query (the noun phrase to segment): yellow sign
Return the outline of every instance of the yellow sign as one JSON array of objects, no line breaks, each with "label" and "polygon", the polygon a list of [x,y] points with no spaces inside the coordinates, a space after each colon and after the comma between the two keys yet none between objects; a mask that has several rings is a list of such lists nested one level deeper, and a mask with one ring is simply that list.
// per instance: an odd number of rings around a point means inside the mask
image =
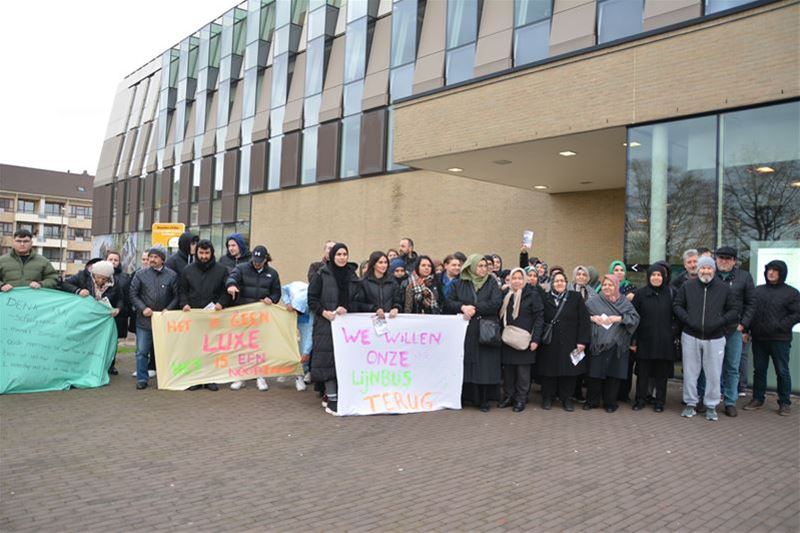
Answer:
[{"label": "yellow sign", "polygon": [[[153,246],[174,247],[177,247],[177,240],[185,231],[185,223],[154,223],[152,226],[152,235],[151,240]],[[172,239],[176,239],[172,246],[170,242]]]},{"label": "yellow sign", "polygon": [[152,327],[158,374],[158,389],[183,390],[194,385],[209,383],[223,383],[272,376],[303,375],[298,346],[296,313],[277,305],[269,305],[259,302],[242,306],[229,308],[218,311],[195,309],[189,312],[177,311],[155,312],[152,317]]}]

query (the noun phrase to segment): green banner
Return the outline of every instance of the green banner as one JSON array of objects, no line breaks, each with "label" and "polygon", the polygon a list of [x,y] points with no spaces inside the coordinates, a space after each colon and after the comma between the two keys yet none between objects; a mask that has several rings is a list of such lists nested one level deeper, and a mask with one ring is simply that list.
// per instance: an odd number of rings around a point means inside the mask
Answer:
[{"label": "green banner", "polygon": [[71,386],[78,388],[93,388],[108,384],[109,379],[107,370],[116,352],[117,339],[116,328],[109,308],[91,298],[86,298],[56,290],[17,287],[6,293],[0,293],[0,394],[38,392],[67,389]]}]

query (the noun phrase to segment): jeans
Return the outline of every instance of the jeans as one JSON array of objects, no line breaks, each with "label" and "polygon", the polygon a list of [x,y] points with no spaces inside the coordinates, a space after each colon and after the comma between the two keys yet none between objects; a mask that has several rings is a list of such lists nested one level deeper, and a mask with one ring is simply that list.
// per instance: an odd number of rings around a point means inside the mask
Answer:
[{"label": "jeans", "polygon": [[[706,407],[713,409],[720,403],[720,388],[719,379],[722,369],[726,342],[724,336],[717,339],[702,340],[691,336],[684,332],[681,337],[683,370],[683,399],[687,406],[695,407],[702,398]],[[698,393],[698,379],[702,369],[707,381],[705,392],[701,397]]]},{"label": "jeans", "polygon": [[778,405],[790,405],[791,379],[789,368],[789,361],[791,341],[766,341],[752,340],[753,352],[754,379],[753,386],[753,399],[763,402],[765,398],[767,371],[769,366],[769,359],[772,358],[777,378]]},{"label": "jeans", "polygon": [[151,357],[155,359],[153,340],[152,330],[136,327],[136,362],[137,382],[147,382],[149,378],[148,369],[148,365]]},{"label": "jeans", "polygon": [[725,352],[723,363],[722,389],[724,397],[724,403],[726,406],[731,405],[735,405],[738,397],[739,373],[739,368],[742,351],[742,333],[736,330],[734,332],[726,336]]}]

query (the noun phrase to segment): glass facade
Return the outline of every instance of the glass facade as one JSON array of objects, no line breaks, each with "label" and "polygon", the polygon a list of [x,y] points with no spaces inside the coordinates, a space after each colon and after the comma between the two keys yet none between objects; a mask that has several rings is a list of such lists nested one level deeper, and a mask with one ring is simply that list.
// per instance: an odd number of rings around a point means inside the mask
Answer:
[{"label": "glass facade", "polygon": [[538,61],[548,57],[549,51],[550,30],[553,0],[515,0],[514,11],[514,40],[513,44],[514,60],[514,65],[519,66]]},{"label": "glass facade", "polygon": [[625,247],[626,262],[646,264],[665,258],[673,265],[682,265],[681,256],[684,250],[701,246],[712,249],[724,245],[736,247],[744,269],[748,269],[750,250],[755,242],[800,239],[800,101],[776,105],[629,128]]},{"label": "glass facade", "polygon": [[474,70],[475,47],[477,42],[479,22],[481,14],[482,0],[461,0],[457,1],[449,1],[447,7],[447,13],[445,79],[447,85],[470,80],[473,76]]},{"label": "glass facade", "polygon": [[601,44],[633,35],[642,32],[644,11],[644,0],[598,0],[597,42]]}]

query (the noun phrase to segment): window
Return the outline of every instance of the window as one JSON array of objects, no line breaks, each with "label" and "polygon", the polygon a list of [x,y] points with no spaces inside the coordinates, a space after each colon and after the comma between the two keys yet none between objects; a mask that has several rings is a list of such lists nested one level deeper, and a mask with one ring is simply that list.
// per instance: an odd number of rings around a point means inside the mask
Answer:
[{"label": "window", "polygon": [[598,44],[609,42],[642,32],[643,26],[644,0],[601,0],[598,4],[598,28],[597,32]]},{"label": "window", "polygon": [[19,199],[17,202],[17,211],[23,213],[36,213],[36,202],[32,200],[27,200]]},{"label": "window", "polygon": [[417,0],[402,0],[394,3],[392,14],[392,35],[391,66],[395,67],[407,64],[414,61],[416,56],[417,35],[418,27],[418,19]]},{"label": "window", "polygon": [[552,16],[552,0],[515,0],[515,27],[520,27],[549,18]]},{"label": "window", "polygon": [[446,40],[447,46],[445,75],[447,85],[472,79],[474,71],[475,46],[477,40],[479,19],[482,6],[482,0],[459,0],[447,2],[447,36]]},{"label": "window", "polygon": [[552,13],[552,0],[515,0],[514,65],[523,65],[547,58],[549,54],[550,20]]},{"label": "window", "polygon": [[241,147],[238,165],[239,165],[238,172],[238,195],[246,195],[250,193],[250,171],[251,151],[252,145],[246,145]]},{"label": "window", "polygon": [[87,240],[91,238],[91,233],[90,229],[86,228],[69,228],[68,235],[70,240]]},{"label": "window", "polygon": [[392,96],[392,100],[396,100],[410,96],[413,91],[413,85],[414,63],[395,68],[391,70],[390,81],[390,91]]},{"label": "window", "polygon": [[457,83],[471,79],[474,73],[475,42],[459,48],[447,51],[446,60],[446,84],[452,84]]},{"label": "window", "polygon": [[9,198],[0,198],[0,212],[8,211],[12,210],[13,203],[13,199]]},{"label": "window", "polygon": [[711,14],[730,9],[752,2],[754,0],[705,0],[705,14]]},{"label": "window", "polygon": [[30,223],[17,222],[17,230],[27,230],[30,232],[35,236],[38,234],[38,229],[34,229],[34,224]]},{"label": "window", "polygon": [[62,210],[65,204],[57,203],[45,202],[45,215],[58,216],[62,215]]},{"label": "window", "polygon": [[12,249],[11,247],[3,246],[1,247],[0,248],[0,255],[6,255],[10,253]]},{"label": "window", "polygon": [[62,227],[58,225],[54,225],[44,224],[44,231],[43,235],[45,239],[59,239],[63,237]]},{"label": "window", "polygon": [[90,258],[90,253],[87,251],[79,251],[67,250],[67,257],[68,261],[77,262],[87,262]]},{"label": "window", "polygon": [[92,208],[87,206],[72,205],[70,208],[70,212],[71,216],[79,218],[92,218]]},{"label": "window", "polygon": [[360,133],[361,115],[346,117],[342,121],[341,160],[340,174],[342,178],[353,177],[358,175],[359,171],[359,153]]},{"label": "window", "polygon": [[302,152],[301,184],[310,184],[316,182],[318,131],[319,127],[316,126],[307,128],[303,131]]},{"label": "window", "polygon": [[14,232],[12,223],[4,222],[0,222],[0,235],[13,235]]},{"label": "window", "polygon": [[61,262],[63,256],[62,253],[62,249],[58,248],[48,247],[44,247],[42,253],[42,255],[50,261],[53,262]]},{"label": "window", "polygon": [[344,76],[344,82],[346,83],[363,78],[365,74],[365,68],[367,49],[367,19],[365,18],[348,25],[346,32]]}]

